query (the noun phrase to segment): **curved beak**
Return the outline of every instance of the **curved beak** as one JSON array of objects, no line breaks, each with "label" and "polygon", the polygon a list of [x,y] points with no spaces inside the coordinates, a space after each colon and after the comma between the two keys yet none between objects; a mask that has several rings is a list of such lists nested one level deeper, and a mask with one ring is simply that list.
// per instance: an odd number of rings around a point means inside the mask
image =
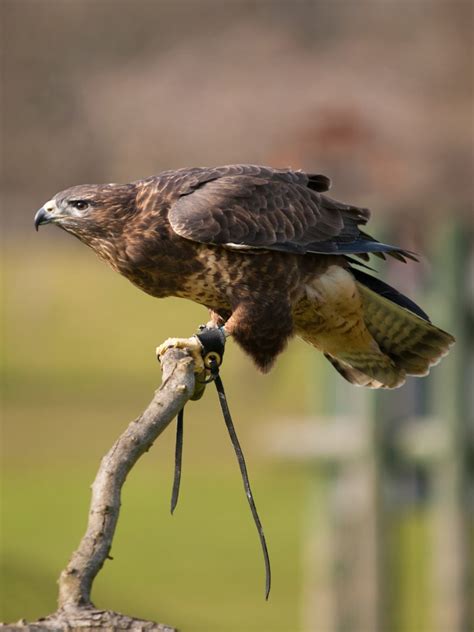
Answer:
[{"label": "curved beak", "polygon": [[39,226],[43,224],[51,223],[53,216],[50,211],[48,211],[44,206],[40,209],[39,209],[34,218],[34,225],[37,232],[39,227]]}]

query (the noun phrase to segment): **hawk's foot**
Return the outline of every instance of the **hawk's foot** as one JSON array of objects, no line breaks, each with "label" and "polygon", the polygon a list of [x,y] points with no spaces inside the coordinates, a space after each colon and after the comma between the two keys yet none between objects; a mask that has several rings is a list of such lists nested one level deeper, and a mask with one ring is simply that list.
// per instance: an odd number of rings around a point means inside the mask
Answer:
[{"label": "hawk's foot", "polygon": [[218,369],[222,362],[227,334],[223,327],[216,327],[200,326],[198,334],[189,338],[170,338],[157,347],[156,351],[159,362],[161,357],[170,348],[182,349],[188,352],[192,357],[194,361],[194,372],[196,375],[196,380],[195,391],[191,399],[195,400],[200,398],[204,392],[206,384],[217,375]]},{"label": "hawk's foot", "polygon": [[195,364],[194,372],[199,373],[220,366],[223,357],[227,333],[223,327],[209,327],[207,325],[199,327],[199,333],[189,338],[170,338],[157,347],[156,352],[158,359],[170,348],[176,348],[185,350],[189,352],[193,359]]},{"label": "hawk's foot", "polygon": [[205,367],[203,355],[203,346],[197,336],[193,336],[189,338],[169,338],[157,347],[156,352],[159,361],[161,357],[168,349],[173,348],[187,350],[194,360],[194,372],[199,374],[205,372]]}]

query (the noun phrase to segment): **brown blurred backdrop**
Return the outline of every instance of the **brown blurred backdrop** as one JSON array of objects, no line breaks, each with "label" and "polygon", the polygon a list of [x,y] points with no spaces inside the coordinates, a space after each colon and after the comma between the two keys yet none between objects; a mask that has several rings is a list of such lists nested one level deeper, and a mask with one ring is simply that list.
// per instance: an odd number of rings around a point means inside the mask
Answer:
[{"label": "brown blurred backdrop", "polygon": [[155,301],[104,268],[81,244],[51,227],[34,234],[33,212],[59,190],[78,183],[130,181],[174,167],[249,162],[319,171],[332,177],[334,197],[372,208],[376,232],[426,256],[420,264],[386,266],[383,275],[424,305],[438,325],[453,330],[460,343],[428,380],[412,382],[396,393],[378,395],[351,390],[296,340],[271,374],[263,378],[236,349],[229,349],[223,373],[251,472],[274,563],[274,588],[269,604],[264,604],[260,554],[213,394],[189,407],[181,507],[169,519],[167,499],[172,463],[172,430],[140,463],[127,485],[113,558],[98,580],[94,597],[98,605],[164,621],[187,630],[241,632],[255,630],[454,632],[473,629],[472,357],[473,297],[472,175],[473,171],[473,4],[467,1],[290,1],[0,0],[2,56],[2,222],[5,289],[3,408],[3,618],[36,617],[54,609],[55,579],[82,533],[88,505],[88,489],[99,460],[126,423],[143,408],[160,379],[153,355],[155,345],[170,335],[188,335],[207,317],[202,309],[178,300]]}]

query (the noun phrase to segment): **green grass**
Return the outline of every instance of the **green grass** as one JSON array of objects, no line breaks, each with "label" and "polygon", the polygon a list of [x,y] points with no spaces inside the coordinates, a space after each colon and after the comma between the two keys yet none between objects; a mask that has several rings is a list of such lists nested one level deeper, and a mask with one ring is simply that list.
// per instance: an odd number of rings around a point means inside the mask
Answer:
[{"label": "green grass", "polygon": [[[254,489],[265,526],[273,563],[274,585],[269,604],[263,599],[264,585],[263,564],[256,534],[236,468],[220,467],[218,474],[212,464],[185,464],[181,502],[172,518],[169,513],[169,495],[171,479],[171,458],[166,472],[154,462],[151,453],[147,464],[133,472],[124,490],[122,512],[112,552],[114,560],[108,562],[97,580],[93,596],[98,605],[165,622],[190,630],[292,630],[298,617],[298,595],[300,590],[299,549],[304,474],[301,470],[252,469]],[[55,609],[56,579],[84,530],[89,498],[88,486],[93,476],[93,469],[57,471],[45,465],[6,476],[4,502],[8,510],[4,520],[4,537],[10,544],[6,557],[3,619],[34,618]]]}]

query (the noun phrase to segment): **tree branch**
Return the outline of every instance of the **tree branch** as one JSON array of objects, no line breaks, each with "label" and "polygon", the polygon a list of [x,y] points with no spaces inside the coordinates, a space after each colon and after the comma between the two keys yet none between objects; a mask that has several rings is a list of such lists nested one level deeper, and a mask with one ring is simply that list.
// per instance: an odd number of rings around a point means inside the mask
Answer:
[{"label": "tree branch", "polygon": [[195,385],[194,362],[186,351],[171,348],[160,357],[163,376],[162,383],[145,411],[131,423],[103,458],[92,488],[92,496],[87,529],[85,534],[59,579],[59,596],[57,612],[33,624],[22,623],[21,630],[37,628],[62,629],[68,626],[84,626],[86,620],[93,627],[120,627],[128,629],[174,630],[168,627],[130,618],[120,614],[96,609],[91,600],[92,583],[109,555],[119,515],[121,490],[128,474],[142,454],[148,450],[157,438],[176,416],[193,394]]}]

